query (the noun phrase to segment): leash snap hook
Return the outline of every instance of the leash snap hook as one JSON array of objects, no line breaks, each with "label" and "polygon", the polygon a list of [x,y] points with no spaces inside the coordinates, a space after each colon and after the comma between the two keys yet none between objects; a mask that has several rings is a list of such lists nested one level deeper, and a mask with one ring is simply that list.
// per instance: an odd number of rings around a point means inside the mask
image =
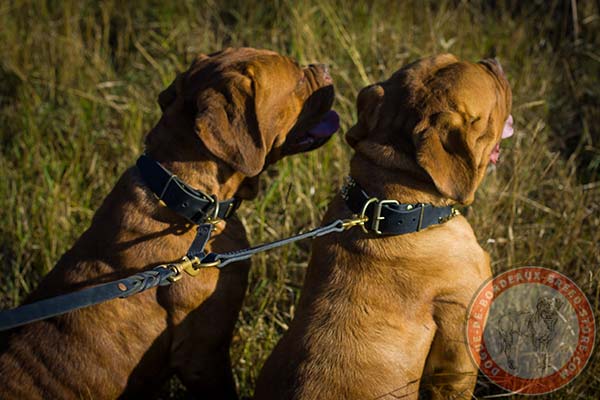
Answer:
[{"label": "leash snap hook", "polygon": [[174,275],[173,275],[167,279],[172,283],[176,282],[182,278],[184,272],[193,277],[199,274],[202,268],[217,267],[222,261],[213,256],[211,252],[208,256],[204,257],[204,259],[215,259],[213,260],[205,261],[196,256],[190,257],[184,256],[180,262],[169,264],[164,267],[174,272]]},{"label": "leash snap hook", "polygon": [[222,260],[216,257],[219,255],[214,253],[209,253],[201,258],[197,256],[191,257],[193,258],[184,257],[181,264],[185,263],[185,267],[184,271],[191,276],[195,276],[199,274],[201,269],[206,268],[213,267],[217,267],[221,264]]},{"label": "leash snap hook", "polygon": [[353,218],[349,219],[342,220],[342,228],[343,230],[347,230],[355,226],[364,226],[364,224],[368,221],[368,217],[364,216],[353,215]]},{"label": "leash snap hook", "polygon": [[167,279],[173,283],[179,281],[183,276],[183,271],[194,277],[198,273],[195,268],[195,264],[198,263],[198,258],[196,257],[189,258],[188,256],[184,256],[181,261],[176,263],[168,264],[164,267],[174,272],[174,275],[173,275]]}]

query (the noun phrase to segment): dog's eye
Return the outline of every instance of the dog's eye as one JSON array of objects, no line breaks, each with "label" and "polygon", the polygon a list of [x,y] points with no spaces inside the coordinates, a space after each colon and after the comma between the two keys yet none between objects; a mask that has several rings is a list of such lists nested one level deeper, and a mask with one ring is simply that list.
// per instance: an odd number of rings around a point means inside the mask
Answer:
[{"label": "dog's eye", "polygon": [[471,116],[469,122],[470,124],[474,124],[481,120],[481,117],[479,116]]}]

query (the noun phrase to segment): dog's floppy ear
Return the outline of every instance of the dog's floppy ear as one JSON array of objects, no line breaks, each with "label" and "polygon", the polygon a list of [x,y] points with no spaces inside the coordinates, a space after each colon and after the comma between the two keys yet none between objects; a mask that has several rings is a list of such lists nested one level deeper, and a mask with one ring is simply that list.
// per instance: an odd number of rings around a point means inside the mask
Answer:
[{"label": "dog's floppy ear", "polygon": [[[178,73],[174,81],[164,90],[159,94],[158,98],[158,102],[162,112],[163,112],[174,103],[178,96],[182,96],[184,82],[186,75],[185,73]],[[210,58],[208,55],[201,53],[196,56],[192,65],[198,64],[199,63]]]},{"label": "dog's floppy ear", "polygon": [[158,102],[160,106],[162,112],[165,112],[168,107],[175,101],[177,97],[182,91],[182,86],[184,78],[184,74],[180,73],[176,77],[174,81],[164,90],[159,94],[158,98]]},{"label": "dog's floppy ear", "polygon": [[439,192],[444,196],[463,204],[469,204],[473,200],[478,178],[476,161],[468,139],[468,127],[460,114],[453,112],[441,112],[422,124],[418,124],[413,135],[413,141],[415,145],[417,162],[430,176]]},{"label": "dog's floppy ear", "polygon": [[383,87],[378,84],[374,84],[361,89],[357,98],[357,106],[358,120],[356,124],[350,129],[346,135],[346,140],[349,145],[353,147],[367,134],[375,129],[379,116],[380,111],[383,101],[385,92]]},{"label": "dog's floppy ear", "polygon": [[211,88],[204,90],[197,100],[196,133],[210,152],[247,177],[253,177],[259,174],[263,169],[269,146],[268,140],[261,132],[255,106],[254,87],[252,79],[240,73],[231,73],[230,78],[226,80],[227,84],[217,88]]}]

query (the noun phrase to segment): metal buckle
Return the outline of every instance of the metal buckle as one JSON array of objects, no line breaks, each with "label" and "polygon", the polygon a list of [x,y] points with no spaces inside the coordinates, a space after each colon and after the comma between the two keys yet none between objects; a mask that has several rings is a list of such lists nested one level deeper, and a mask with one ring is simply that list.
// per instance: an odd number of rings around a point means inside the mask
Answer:
[{"label": "metal buckle", "polygon": [[167,191],[170,185],[173,181],[177,179],[177,176],[173,174],[169,176],[169,178],[163,189],[160,194],[160,195],[157,196],[160,204],[165,207],[167,207],[166,203],[164,202],[163,197]]},{"label": "metal buckle", "polygon": [[[366,215],[366,211],[369,205],[376,202],[379,202],[379,199],[375,197],[371,197],[373,198],[368,199],[366,203],[364,204],[360,214],[358,218],[364,219],[365,217],[367,222],[369,218]],[[365,226],[364,222],[361,226],[361,227],[365,233],[369,233]]]},{"label": "metal buckle", "polygon": [[420,231],[422,227],[422,223],[424,215],[425,208],[425,204],[423,203],[421,203],[419,204],[421,208],[420,210],[419,219],[416,231]]},{"label": "metal buckle", "polygon": [[377,203],[374,215],[374,218],[372,222],[371,229],[377,234],[383,234],[383,232],[379,230],[380,221],[384,220],[386,218],[381,216],[382,207],[386,204],[390,204],[399,205],[401,204],[397,201],[395,200],[382,200]]},{"label": "metal buckle", "polygon": [[[363,207],[359,216],[360,219],[367,221],[370,219],[366,216],[366,212],[369,205],[373,203],[377,203],[375,209],[370,229],[377,234],[383,234],[383,232],[379,230],[380,221],[386,218],[381,216],[382,208],[384,205],[389,204],[399,205],[400,203],[395,200],[380,200],[376,197],[372,197],[366,201]],[[364,223],[360,225],[365,233],[369,233]]]}]

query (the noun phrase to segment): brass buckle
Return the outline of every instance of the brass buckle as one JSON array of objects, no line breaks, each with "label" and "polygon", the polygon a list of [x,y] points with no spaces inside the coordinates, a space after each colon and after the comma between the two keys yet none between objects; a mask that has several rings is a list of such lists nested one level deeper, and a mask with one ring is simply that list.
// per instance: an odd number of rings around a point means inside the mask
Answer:
[{"label": "brass buckle", "polygon": [[424,203],[421,203],[419,204],[421,208],[420,210],[419,219],[417,227],[417,232],[421,230],[423,218],[424,217],[425,205]]},{"label": "brass buckle", "polygon": [[[373,203],[379,202],[379,199],[375,197],[371,197],[373,198],[368,199],[366,203],[364,204],[360,214],[359,218],[363,219],[365,217],[368,222],[368,218],[366,215],[366,211],[369,205]],[[369,232],[366,228],[364,222],[361,226],[362,230],[366,233],[370,233]]]},{"label": "brass buckle", "polygon": [[169,187],[173,181],[177,179],[177,176],[173,174],[169,178],[163,189],[159,195],[154,194],[158,199],[160,205],[164,207],[168,207],[166,203],[164,202],[163,198]]},{"label": "brass buckle", "polygon": [[371,228],[376,234],[382,234],[384,233],[379,230],[380,221],[384,220],[386,218],[381,216],[382,207],[386,204],[392,204],[397,205],[401,204],[398,201],[394,200],[382,200],[377,203],[375,211],[374,217]]},{"label": "brass buckle", "polygon": [[163,202],[164,205],[163,197],[170,185],[177,177],[175,174],[172,174],[169,178],[163,189],[161,193],[158,197],[159,201]]}]

